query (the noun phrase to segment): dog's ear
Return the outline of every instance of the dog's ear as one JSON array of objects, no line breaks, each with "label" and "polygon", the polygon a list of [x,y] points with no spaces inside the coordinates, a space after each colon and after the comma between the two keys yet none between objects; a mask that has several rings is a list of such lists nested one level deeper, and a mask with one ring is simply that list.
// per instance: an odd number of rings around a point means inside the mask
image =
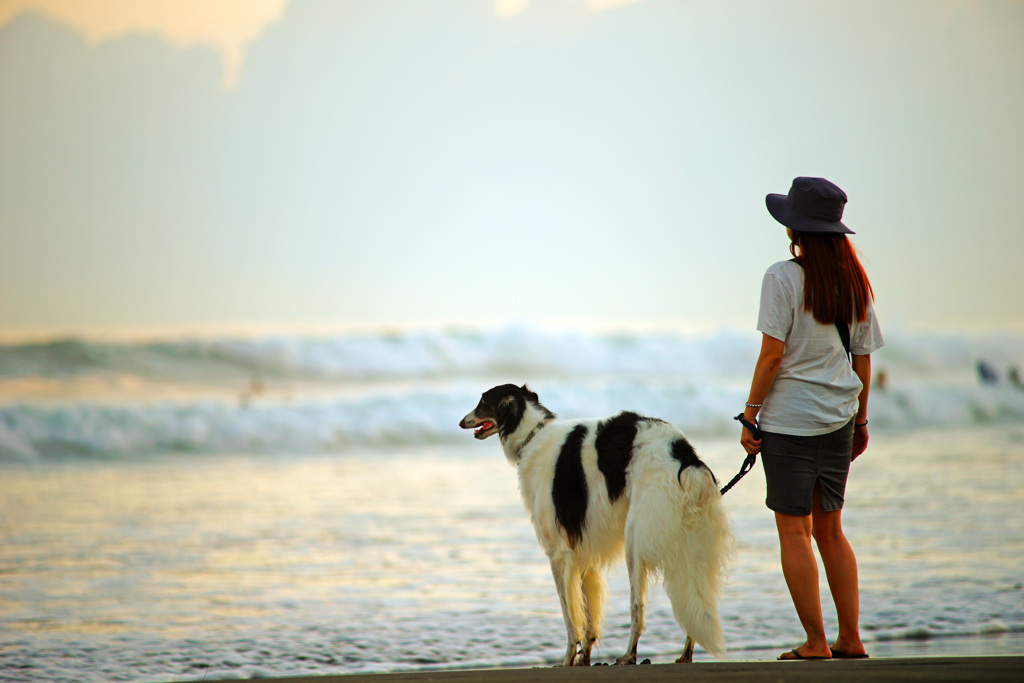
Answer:
[{"label": "dog's ear", "polygon": [[495,409],[496,416],[500,424],[506,424],[514,420],[513,415],[518,415],[521,411],[520,402],[516,396],[512,395],[505,395],[498,403]]},{"label": "dog's ear", "polygon": [[524,384],[521,388],[527,399],[535,403],[539,403],[539,397],[536,393],[529,389],[528,385]]}]

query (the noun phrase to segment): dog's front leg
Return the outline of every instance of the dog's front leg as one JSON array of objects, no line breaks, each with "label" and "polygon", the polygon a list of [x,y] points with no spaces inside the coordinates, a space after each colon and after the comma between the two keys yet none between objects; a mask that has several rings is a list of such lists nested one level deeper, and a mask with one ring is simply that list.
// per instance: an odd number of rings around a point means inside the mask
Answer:
[{"label": "dog's front leg", "polygon": [[580,579],[574,566],[563,558],[555,556],[551,560],[551,567],[562,610],[567,636],[567,648],[561,666],[566,667],[573,666],[576,662],[577,653],[580,642],[580,614],[582,601]]},{"label": "dog's front leg", "polygon": [[586,624],[576,665],[585,666],[590,666],[592,648],[600,637],[603,618],[603,610],[606,587],[603,572],[592,567],[582,572],[582,588],[584,603]]}]

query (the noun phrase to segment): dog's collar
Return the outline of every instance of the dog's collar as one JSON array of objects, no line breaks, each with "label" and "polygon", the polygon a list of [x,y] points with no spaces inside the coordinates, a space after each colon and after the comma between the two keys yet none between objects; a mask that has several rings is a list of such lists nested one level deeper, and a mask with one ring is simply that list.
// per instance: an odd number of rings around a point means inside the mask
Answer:
[{"label": "dog's collar", "polygon": [[516,455],[517,462],[521,461],[521,456],[522,452],[528,444],[541,429],[546,426],[546,422],[541,420],[526,437],[518,449]]}]

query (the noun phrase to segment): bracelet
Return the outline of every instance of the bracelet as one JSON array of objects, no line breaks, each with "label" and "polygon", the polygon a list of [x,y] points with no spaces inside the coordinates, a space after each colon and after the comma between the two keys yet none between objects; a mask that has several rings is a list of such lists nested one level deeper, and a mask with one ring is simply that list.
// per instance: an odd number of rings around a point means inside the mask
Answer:
[{"label": "bracelet", "polygon": [[763,407],[763,404],[756,404],[746,403],[745,401],[745,406],[751,408],[759,408]]},{"label": "bracelet", "polygon": [[856,427],[867,426],[868,424],[868,420],[865,420],[865,421],[861,423],[856,423],[855,421],[855,425]]}]

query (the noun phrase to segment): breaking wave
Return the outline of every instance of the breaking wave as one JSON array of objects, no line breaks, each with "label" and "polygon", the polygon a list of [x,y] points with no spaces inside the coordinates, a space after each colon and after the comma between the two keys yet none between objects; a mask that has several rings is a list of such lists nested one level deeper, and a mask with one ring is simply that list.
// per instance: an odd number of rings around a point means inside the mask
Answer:
[{"label": "breaking wave", "polygon": [[[75,338],[0,348],[0,460],[30,460],[42,457],[127,458],[165,452],[217,453],[230,452],[313,453],[400,445],[455,443],[467,437],[456,425],[485,389],[502,382],[530,383],[547,406],[563,417],[605,415],[627,409],[667,419],[695,436],[722,436],[736,430],[732,418],[745,398],[760,339],[756,333],[726,330],[704,336],[667,333],[609,334],[510,327],[480,331],[435,331],[319,337],[285,336],[111,343]],[[1007,379],[1008,371],[1024,358],[1024,334],[1008,332],[981,335],[904,333],[889,334],[886,347],[873,355],[873,364],[887,378],[872,389],[872,426],[887,429],[1010,423],[1024,421],[1024,391]],[[976,364],[983,360],[997,372],[995,383],[980,382]],[[155,387],[146,400],[115,388],[142,384]],[[24,389],[42,381],[51,389],[44,400]],[[115,387],[91,394],[85,387]]]}]

